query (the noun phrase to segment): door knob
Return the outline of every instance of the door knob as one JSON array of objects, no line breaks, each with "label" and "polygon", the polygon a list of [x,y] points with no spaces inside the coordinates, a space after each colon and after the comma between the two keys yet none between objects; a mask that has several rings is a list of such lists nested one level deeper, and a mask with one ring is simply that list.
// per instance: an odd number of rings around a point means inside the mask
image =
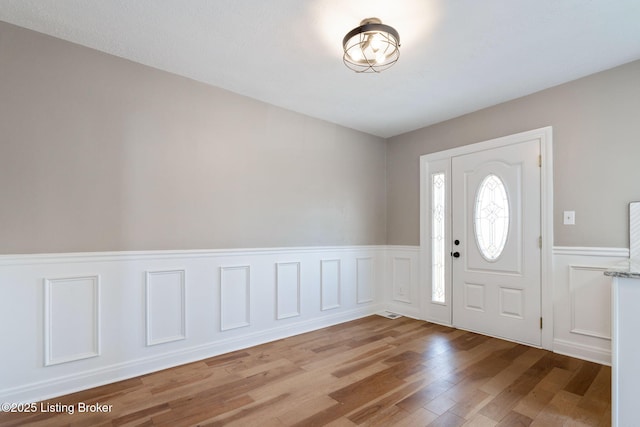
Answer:
[{"label": "door knob", "polygon": [[454,239],[454,245],[456,245],[456,246],[460,244],[460,240],[456,239],[455,241]]},{"label": "door knob", "polygon": [[460,253],[458,252],[454,252],[451,254],[454,258],[458,258],[460,257]]}]

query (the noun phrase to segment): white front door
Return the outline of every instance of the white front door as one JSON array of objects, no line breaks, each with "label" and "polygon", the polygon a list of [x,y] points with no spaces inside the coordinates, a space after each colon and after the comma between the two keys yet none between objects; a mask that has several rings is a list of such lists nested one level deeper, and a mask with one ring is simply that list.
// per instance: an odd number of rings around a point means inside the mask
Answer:
[{"label": "white front door", "polygon": [[451,162],[451,212],[452,300],[453,326],[537,346],[541,345],[540,313],[541,309],[541,253],[539,240],[541,235],[541,187],[539,162],[540,144],[538,139],[452,157]]}]

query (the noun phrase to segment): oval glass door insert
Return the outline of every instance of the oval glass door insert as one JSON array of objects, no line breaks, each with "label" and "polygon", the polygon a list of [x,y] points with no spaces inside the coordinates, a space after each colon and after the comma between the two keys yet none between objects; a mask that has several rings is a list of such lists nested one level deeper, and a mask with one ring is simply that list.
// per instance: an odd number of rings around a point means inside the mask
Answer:
[{"label": "oval glass door insert", "polygon": [[505,186],[502,180],[497,176],[493,174],[489,174],[483,180],[479,186],[476,196],[474,218],[475,235],[478,247],[483,257],[489,261],[496,261],[503,252],[508,237],[510,208]]}]

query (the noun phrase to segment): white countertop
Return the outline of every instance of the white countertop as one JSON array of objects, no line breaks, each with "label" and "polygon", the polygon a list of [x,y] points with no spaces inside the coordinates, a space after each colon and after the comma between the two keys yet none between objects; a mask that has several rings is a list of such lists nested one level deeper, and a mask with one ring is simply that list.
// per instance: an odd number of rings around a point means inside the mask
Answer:
[{"label": "white countertop", "polygon": [[640,279],[640,259],[629,259],[609,268],[609,269],[604,272],[606,276],[626,278],[631,278]]}]

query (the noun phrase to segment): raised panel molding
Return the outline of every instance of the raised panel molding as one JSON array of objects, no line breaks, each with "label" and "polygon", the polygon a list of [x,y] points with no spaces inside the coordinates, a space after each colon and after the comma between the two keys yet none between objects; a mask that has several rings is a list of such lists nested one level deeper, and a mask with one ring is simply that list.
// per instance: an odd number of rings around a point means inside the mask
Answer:
[{"label": "raised panel molding", "polygon": [[520,319],[524,319],[524,291],[521,289],[502,287],[500,287],[500,314],[504,316]]},{"label": "raised panel molding", "polygon": [[[11,402],[38,401],[229,352],[371,315],[386,309],[415,317],[419,315],[412,305],[399,303],[403,312],[387,305],[391,300],[391,255],[418,258],[418,247],[345,246],[341,247],[318,247],[212,250],[189,250],[13,255],[0,255],[0,292],[12,298],[0,298],[0,322],[11,327],[6,329],[2,343],[13,350],[6,354],[0,367],[0,401]],[[379,294],[372,303],[357,304],[368,297],[366,290],[371,284]],[[413,289],[414,301],[419,293],[416,282]],[[382,291],[382,283],[388,283],[389,292]],[[368,277],[370,268],[376,278]],[[321,303],[321,285],[325,292]]]},{"label": "raised panel molding", "polygon": [[464,283],[464,305],[465,309],[470,310],[482,312],[486,311],[485,310],[485,286],[482,284]]},{"label": "raised panel molding", "polygon": [[[611,359],[611,279],[603,275],[603,271],[629,259],[629,248],[577,247],[555,247],[554,249],[553,266],[553,290],[554,294],[553,315],[553,351],[572,356],[609,365]],[[547,318],[545,317],[543,326],[547,327]]]},{"label": "raised panel molding", "polygon": [[569,265],[569,286],[571,302],[571,333],[611,340],[611,294],[610,279],[603,274],[607,267]]},{"label": "raised panel molding", "polygon": [[186,295],[185,270],[164,270],[160,271],[146,271],[146,346],[151,346],[186,339]]},{"label": "raised panel molding", "polygon": [[242,266],[226,266],[220,267],[220,323],[221,331],[225,331],[250,326],[250,265]]},{"label": "raised panel molding", "polygon": [[375,297],[375,269],[372,257],[367,257],[365,258],[356,258],[356,289],[357,295],[356,299],[358,304],[368,303],[374,301]]},{"label": "raised panel molding", "polygon": [[276,263],[276,317],[278,320],[300,316],[301,299],[300,290],[301,283],[300,270],[300,262],[286,262],[282,263]]},{"label": "raised panel molding", "polygon": [[100,282],[99,275],[90,276],[44,279],[44,318],[45,322],[44,341],[44,365],[49,366],[100,356]]},{"label": "raised panel molding", "polygon": [[320,280],[321,286],[321,310],[324,311],[339,308],[341,304],[341,274],[340,267],[341,261],[338,259],[333,259],[331,260],[321,260],[321,276]]},{"label": "raised panel molding", "polygon": [[393,300],[406,303],[412,303],[411,289],[412,279],[412,262],[411,258],[405,257],[396,257],[393,258],[392,267],[393,272],[392,276],[393,284]]}]

